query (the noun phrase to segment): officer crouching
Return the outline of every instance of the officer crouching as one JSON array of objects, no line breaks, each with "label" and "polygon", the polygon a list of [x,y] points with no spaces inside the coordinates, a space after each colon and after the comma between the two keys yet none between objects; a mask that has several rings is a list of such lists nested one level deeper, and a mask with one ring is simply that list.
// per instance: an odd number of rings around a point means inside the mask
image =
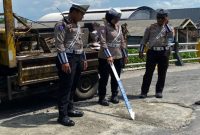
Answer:
[{"label": "officer crouching", "polygon": [[55,40],[58,54],[57,57],[57,61],[56,66],[57,64],[58,73],[60,84],[59,92],[58,101],[59,116],[57,122],[65,126],[74,126],[75,122],[68,117],[81,117],[83,116],[83,112],[74,109],[73,100],[77,84],[80,77],[82,68],[81,68],[83,63],[84,65],[84,69],[85,71],[87,67],[87,63],[85,53],[83,50],[83,43],[81,38],[81,34],[82,34],[80,26],[78,24],[79,21],[81,21],[85,13],[89,7],[89,5],[83,5],[73,4],[70,9],[69,14],[67,18],[64,17],[62,21],[57,23],[55,26]]},{"label": "officer crouching", "polygon": [[146,98],[149,91],[149,89],[152,79],[153,73],[155,69],[155,68],[157,64],[158,72],[158,78],[156,86],[156,95],[155,93],[156,98],[162,98],[163,96],[162,94],[165,82],[166,75],[168,67],[169,61],[170,50],[170,46],[173,41],[174,37],[173,36],[173,29],[168,23],[168,14],[166,10],[160,9],[157,13],[157,23],[153,24],[147,28],[144,34],[144,36],[141,42],[139,53],[139,58],[143,58],[144,47],[147,43],[148,52],[147,50],[146,63],[146,71],[143,78],[143,81],[141,89],[141,93],[140,98]]}]

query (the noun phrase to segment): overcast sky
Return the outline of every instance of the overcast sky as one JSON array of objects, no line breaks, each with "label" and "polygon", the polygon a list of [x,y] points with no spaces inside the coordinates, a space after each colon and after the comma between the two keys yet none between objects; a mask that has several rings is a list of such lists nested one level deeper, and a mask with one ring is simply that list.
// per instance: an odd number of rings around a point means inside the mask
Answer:
[{"label": "overcast sky", "polygon": [[[54,12],[58,12],[56,8],[57,6],[61,11],[65,11],[68,10],[71,5],[70,2],[71,1],[78,3],[82,3],[86,4],[90,3],[91,6],[90,9],[102,8],[119,7],[131,7],[148,6],[154,9],[162,8],[166,9],[185,8],[189,8],[200,7],[200,0],[12,0],[13,2],[13,11],[19,15],[33,20],[37,20],[38,19],[42,16],[46,14]],[[3,12],[3,0],[0,0],[0,12]]]}]

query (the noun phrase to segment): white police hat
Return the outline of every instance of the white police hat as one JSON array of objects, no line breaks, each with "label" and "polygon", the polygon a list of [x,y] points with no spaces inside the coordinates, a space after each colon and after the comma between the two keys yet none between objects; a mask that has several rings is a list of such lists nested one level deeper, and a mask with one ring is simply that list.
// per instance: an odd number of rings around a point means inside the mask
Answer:
[{"label": "white police hat", "polygon": [[72,4],[71,8],[72,7],[79,10],[80,11],[84,13],[87,11],[90,5],[79,4],[75,3],[70,3]]},{"label": "white police hat", "polygon": [[116,17],[119,17],[120,18],[122,14],[121,10],[118,8],[112,8],[110,9],[109,9],[108,13]]}]

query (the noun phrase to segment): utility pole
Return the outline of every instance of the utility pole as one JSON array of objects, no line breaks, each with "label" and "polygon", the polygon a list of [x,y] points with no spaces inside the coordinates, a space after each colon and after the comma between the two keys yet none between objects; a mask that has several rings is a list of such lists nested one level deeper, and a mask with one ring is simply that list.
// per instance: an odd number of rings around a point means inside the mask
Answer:
[{"label": "utility pole", "polygon": [[5,64],[4,62],[3,64],[11,68],[17,67],[16,66],[16,52],[14,40],[14,20],[12,8],[12,0],[3,0],[4,11],[5,25],[5,33],[6,41],[4,42],[6,42],[5,46],[6,44],[5,51],[3,53]]}]

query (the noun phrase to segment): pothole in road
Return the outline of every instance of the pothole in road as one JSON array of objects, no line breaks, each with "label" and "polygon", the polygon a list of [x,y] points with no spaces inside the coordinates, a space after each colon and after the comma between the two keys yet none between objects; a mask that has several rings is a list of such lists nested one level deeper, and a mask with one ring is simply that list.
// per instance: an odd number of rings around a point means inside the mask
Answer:
[{"label": "pothole in road", "polygon": [[[193,109],[188,107],[177,104],[164,102],[156,100],[148,101],[143,101],[139,100],[141,101],[131,101],[134,108],[135,109],[133,109],[136,114],[136,121],[141,121],[146,123],[150,125],[172,129],[176,130],[189,125],[191,122],[192,117]],[[127,118],[128,116],[127,112],[125,109],[121,109],[125,106],[122,104],[121,103],[121,107],[118,107],[115,112],[117,115],[122,116]]]},{"label": "pothole in road", "polygon": [[[151,99],[149,100],[132,100],[130,101],[133,107],[133,111],[134,111],[136,115],[135,122],[133,123],[139,122],[143,122],[147,124],[152,126],[170,129],[176,130],[189,125],[191,121],[192,117],[193,109],[189,107],[181,105],[174,103],[165,102],[164,100]],[[102,115],[107,115],[126,119],[130,119],[128,112],[123,102],[119,103],[121,104],[114,105],[112,104],[108,107],[103,107],[99,105],[92,106],[88,107],[83,107],[87,110],[84,111],[88,111]]]}]

